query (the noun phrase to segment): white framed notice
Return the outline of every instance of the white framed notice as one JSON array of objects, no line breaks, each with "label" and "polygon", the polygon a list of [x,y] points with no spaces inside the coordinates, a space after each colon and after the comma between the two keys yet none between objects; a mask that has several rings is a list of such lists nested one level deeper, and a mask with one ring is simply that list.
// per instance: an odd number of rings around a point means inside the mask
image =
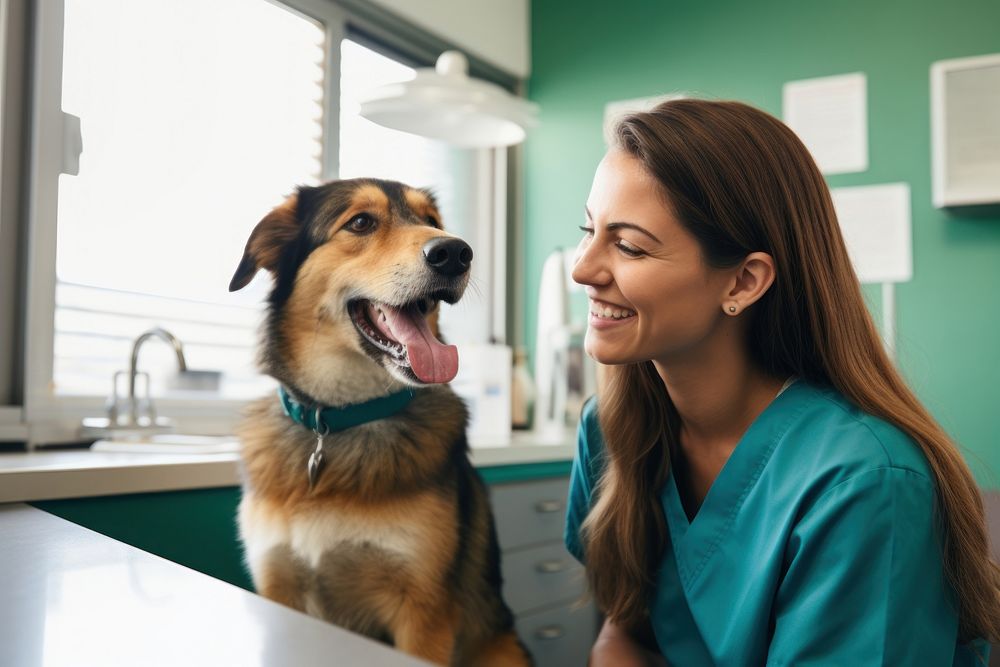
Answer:
[{"label": "white framed notice", "polygon": [[937,207],[1000,203],[1000,53],[986,56],[939,61],[931,64],[932,184],[933,203]]},{"label": "white framed notice", "polygon": [[882,334],[886,350],[891,359],[895,359],[896,317],[894,284],[911,280],[913,274],[912,243],[911,192],[908,183],[891,184],[830,189],[831,194],[847,249],[856,272],[861,283],[882,283]]},{"label": "white framed notice", "polygon": [[830,189],[839,222],[851,259],[861,283],[891,283],[906,282],[912,279],[913,272],[912,247],[911,191],[908,183],[890,184]]},{"label": "white framed notice", "polygon": [[834,174],[867,171],[868,164],[867,84],[864,72],[788,82],[783,85],[783,120],[800,138],[809,150],[823,174]]}]

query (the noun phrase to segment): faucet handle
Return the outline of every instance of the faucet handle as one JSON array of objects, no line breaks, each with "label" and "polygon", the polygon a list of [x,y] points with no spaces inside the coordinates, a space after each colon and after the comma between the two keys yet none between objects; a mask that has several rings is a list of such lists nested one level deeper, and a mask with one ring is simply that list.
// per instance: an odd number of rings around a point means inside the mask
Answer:
[{"label": "faucet handle", "polygon": [[145,390],[143,397],[137,394],[131,397],[128,393],[119,393],[119,378],[124,377],[127,384],[131,375],[128,371],[119,370],[113,374],[112,391],[106,403],[109,424],[127,426],[151,425],[156,423],[156,415],[151,396],[150,375],[146,372],[135,372],[135,378],[144,378]]},{"label": "faucet handle", "polygon": [[150,376],[148,372],[137,372],[136,377],[143,377],[145,380],[145,392],[144,396],[136,395],[133,399],[135,403],[133,407],[134,422],[143,426],[149,426],[155,424],[156,420],[156,414],[151,395]]},{"label": "faucet handle", "polygon": [[[117,425],[121,411],[119,407],[119,403],[121,399],[118,390],[118,383],[119,377],[127,377],[126,371],[117,371],[113,373],[112,386],[112,391],[106,402],[106,409],[110,425]],[[128,414],[127,405],[125,414]]]}]

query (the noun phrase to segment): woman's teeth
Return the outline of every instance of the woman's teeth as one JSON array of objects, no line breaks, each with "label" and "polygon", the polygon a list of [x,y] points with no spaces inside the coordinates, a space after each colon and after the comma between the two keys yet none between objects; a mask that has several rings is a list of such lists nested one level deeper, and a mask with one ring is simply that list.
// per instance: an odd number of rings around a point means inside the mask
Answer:
[{"label": "woman's teeth", "polygon": [[601,318],[620,319],[636,315],[636,312],[626,309],[618,308],[614,308],[604,305],[602,305],[591,302],[590,307],[591,314]]}]

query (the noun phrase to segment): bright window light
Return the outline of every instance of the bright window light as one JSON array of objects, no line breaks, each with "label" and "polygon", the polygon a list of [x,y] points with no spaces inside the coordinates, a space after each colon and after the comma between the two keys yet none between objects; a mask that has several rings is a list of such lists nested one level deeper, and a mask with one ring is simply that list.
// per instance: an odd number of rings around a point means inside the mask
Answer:
[{"label": "bright window light", "polygon": [[[184,343],[189,368],[223,371],[220,397],[243,398],[259,395],[270,383],[256,374],[253,358],[255,334],[269,282],[263,275],[242,291],[231,295],[227,288],[253,226],[298,185],[318,183],[321,171],[325,36],[322,25],[266,0],[66,0],[63,77],[63,110],[81,118],[83,145],[79,176],[60,176],[57,251],[57,296],[54,379],[58,394],[106,395],[114,371],[126,368],[132,339],[151,326],[164,326]],[[152,342],[143,351],[140,366],[154,377],[154,392],[162,391],[176,364],[168,346]]]}]

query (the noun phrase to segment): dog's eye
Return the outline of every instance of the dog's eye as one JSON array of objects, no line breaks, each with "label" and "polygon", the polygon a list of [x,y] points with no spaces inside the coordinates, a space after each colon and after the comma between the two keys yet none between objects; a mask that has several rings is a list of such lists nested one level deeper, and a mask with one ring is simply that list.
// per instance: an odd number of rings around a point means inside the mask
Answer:
[{"label": "dog's eye", "polygon": [[434,227],[438,227],[440,226],[437,220],[434,216],[430,215],[427,215],[425,219],[426,219],[427,223]]},{"label": "dog's eye", "polygon": [[375,219],[368,214],[359,214],[348,221],[345,227],[348,231],[358,234],[364,234],[372,232],[375,226]]}]

